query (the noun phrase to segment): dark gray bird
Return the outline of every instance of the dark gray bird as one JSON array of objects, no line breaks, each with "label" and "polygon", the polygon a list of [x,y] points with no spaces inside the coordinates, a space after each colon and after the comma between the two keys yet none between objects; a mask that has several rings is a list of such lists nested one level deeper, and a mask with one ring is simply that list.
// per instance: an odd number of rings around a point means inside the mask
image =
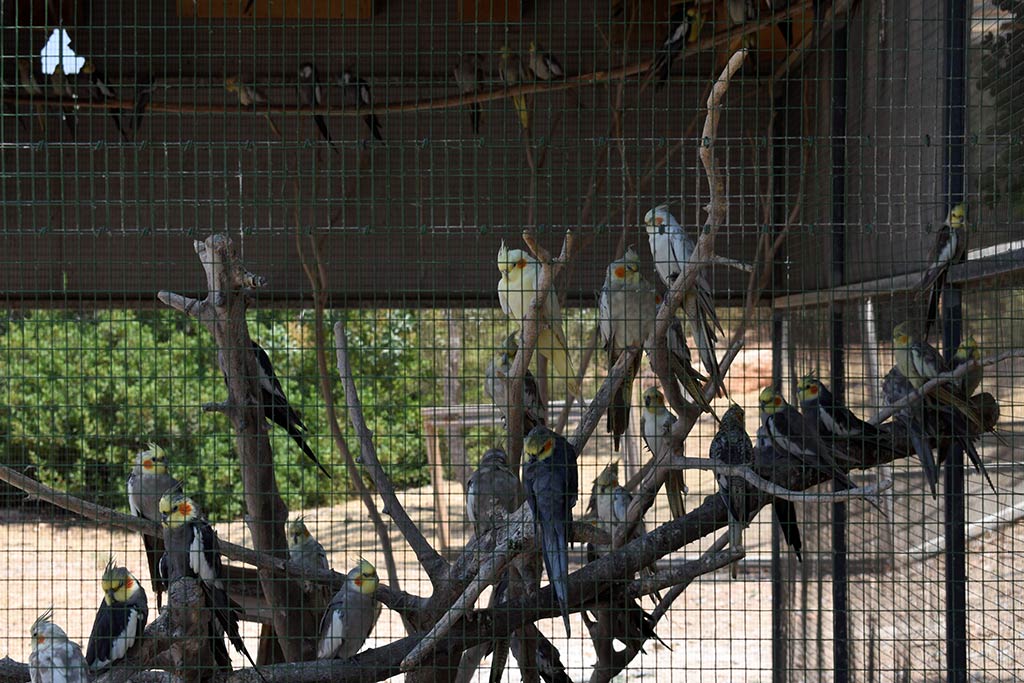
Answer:
[{"label": "dark gray bird", "polygon": [[[94,95],[94,99],[105,102],[118,100],[117,95],[112,88],[106,81],[105,77],[98,69],[93,61],[87,59],[79,73],[88,74],[90,84]],[[128,140],[127,135],[122,126],[120,115],[121,109],[112,109],[110,115],[111,119],[117,131],[123,140]]]},{"label": "dark gray bird", "polygon": [[[929,423],[935,426],[935,413],[931,412],[931,421],[923,403],[919,402],[899,411],[892,418],[894,424],[898,424],[905,430],[912,446],[921,464],[923,472],[933,498],[937,498],[937,484],[939,473],[931,442],[935,434]],[[909,380],[901,373],[897,367],[893,367],[885,377],[882,388],[883,394],[888,404],[895,404],[910,395],[914,390]]]},{"label": "dark gray bird", "polygon": [[[330,565],[326,551],[321,543],[314,538],[301,517],[291,521],[287,528],[287,535],[289,547],[289,559],[307,568],[317,570],[330,570]],[[309,582],[303,582],[303,589],[307,594],[314,593],[323,599],[321,605],[326,603],[330,596],[329,587]]]},{"label": "dark gray bird", "polygon": [[835,480],[844,488],[854,488],[855,484],[839,466],[833,457],[834,451],[818,437],[816,433],[806,427],[802,415],[785,401],[781,394],[772,387],[766,387],[759,396],[762,423],[774,449],[778,455],[791,458],[803,467],[822,473]]},{"label": "dark gray bird", "polygon": [[232,665],[222,638],[226,634],[233,647],[246,658],[258,674],[263,677],[247,650],[239,632],[239,607],[227,595],[222,582],[223,569],[219,543],[216,533],[193,500],[180,493],[170,493],[160,499],[160,509],[164,531],[165,552],[160,566],[163,575],[169,583],[181,577],[197,578],[203,590],[208,607],[212,612],[217,625],[210,621],[211,645],[215,662],[222,669],[230,669]]},{"label": "dark gray bird", "polygon": [[353,569],[348,572],[345,584],[334,596],[323,617],[320,628],[320,638],[317,650],[317,659],[346,659],[355,655],[363,645],[372,631],[381,611],[381,605],[373,597],[379,582],[378,576],[373,565],[362,558]]},{"label": "dark gray bird", "polygon": [[123,658],[142,636],[148,619],[148,603],[146,594],[140,582],[124,567],[115,567],[111,557],[102,576],[101,583],[104,595],[92,627],[85,659],[92,671],[101,671]]},{"label": "dark gray bird", "polygon": [[53,608],[51,607],[38,617],[33,624],[30,631],[32,643],[28,666],[31,683],[87,683],[90,679],[88,666],[78,643],[70,640],[63,629],[52,622]]},{"label": "dark gray bird", "polygon": [[808,374],[797,383],[797,394],[804,417],[821,438],[832,447],[846,452],[852,462],[869,465],[881,458],[888,460],[909,456],[909,452],[896,443],[888,431],[865,422],[856,416],[850,409],[838,402],[826,386],[812,374]]},{"label": "dark gray bird", "polygon": [[145,77],[138,81],[136,85],[133,112],[133,135],[137,138],[139,129],[141,125],[143,117],[151,103],[152,95],[155,90],[155,85],[152,77]]},{"label": "dark gray bird", "polygon": [[252,340],[252,349],[257,360],[259,385],[261,390],[261,400],[264,417],[285,430],[308,458],[316,465],[325,476],[332,479],[331,475],[321,463],[306,441],[305,434],[308,430],[298,414],[291,406],[276,375],[268,355],[260,345]]},{"label": "dark gray bird", "polygon": [[[508,379],[515,356],[518,350],[517,333],[512,333],[506,339],[500,353],[491,360],[485,371],[484,390],[502,415],[507,427],[509,410],[511,405],[508,395]],[[527,367],[524,378],[523,389],[523,424],[524,434],[528,434],[535,426],[546,424],[546,411],[536,379]]]},{"label": "dark gray bird", "polygon": [[568,601],[568,541],[573,519],[572,510],[578,498],[578,475],[575,449],[566,439],[543,426],[537,426],[524,439],[524,452],[528,458],[523,465],[523,482],[529,504],[534,517],[536,538],[539,542],[546,571],[561,610],[567,636],[571,636]]},{"label": "dark gray bird", "polygon": [[[72,101],[77,100],[77,96],[71,86],[61,64],[57,64],[54,69],[50,77],[50,86],[56,99],[67,101]],[[77,131],[77,123],[75,111],[79,107],[76,103],[73,107],[61,107],[61,117],[73,139]]]},{"label": "dark gray bird", "polygon": [[[703,391],[703,386],[707,379],[691,365],[690,353],[682,323],[678,318],[674,318],[666,333],[666,346],[669,354],[670,368],[672,375],[695,404],[718,420],[718,418]],[[716,387],[716,395],[723,395],[720,387]]]},{"label": "dark gray bird", "polygon": [[[478,91],[480,82],[484,78],[483,69],[484,58],[480,55],[472,53],[463,54],[452,70],[452,75],[460,94],[470,96]],[[469,105],[471,114],[471,127],[474,134],[479,134],[482,117],[482,106],[480,102],[473,102]]]},{"label": "dark gray bird", "polygon": [[466,507],[468,520],[474,525],[474,533],[479,536],[490,531],[506,521],[508,516],[522,505],[524,496],[521,484],[508,465],[506,452],[499,448],[494,448],[487,451],[481,459],[476,470],[468,479],[466,491]]},{"label": "dark gray bird", "polygon": [[699,21],[699,12],[696,6],[685,3],[678,3],[671,11],[668,31],[651,67],[651,73],[655,76],[658,88],[664,84],[668,78],[672,65],[679,54],[683,52],[687,43],[691,36],[695,36]]},{"label": "dark gray bird", "polygon": [[335,153],[340,153],[333,141],[325,119],[317,110],[323,103],[323,91],[318,79],[317,71],[313,65],[307,62],[302,64],[299,69],[299,76],[298,91],[300,100],[303,105],[310,108],[315,124],[323,138]]},{"label": "dark gray bird", "polygon": [[924,337],[927,340],[932,325],[936,322],[938,315],[939,300],[946,281],[949,267],[961,260],[967,249],[968,226],[966,220],[966,205],[961,203],[952,207],[937,234],[936,239],[928,256],[929,267],[923,276],[919,285],[919,292],[928,292],[929,297]]},{"label": "dark gray bird", "polygon": [[[182,484],[168,473],[166,455],[163,449],[155,443],[150,443],[148,449],[137,454],[135,464],[128,478],[126,485],[129,508],[132,515],[161,524],[160,499],[168,493],[179,493],[183,491]],[[158,609],[162,606],[162,595],[167,589],[167,583],[160,573],[159,565],[164,553],[163,539],[143,534],[143,540],[151,579],[156,596]]]},{"label": "dark gray bird", "polygon": [[[798,561],[802,561],[802,542],[795,505],[792,501],[781,498],[774,498],[772,503],[775,516],[778,521],[783,538],[792,549],[797,557]],[[758,429],[756,437],[756,446],[758,453],[758,461],[770,466],[779,463],[779,468],[787,467],[786,458],[778,455],[772,445],[771,440],[762,424]]]},{"label": "dark gray bird", "polygon": [[[573,683],[572,679],[568,676],[558,650],[549,640],[538,633],[536,641],[535,659],[539,676],[547,683]],[[523,643],[517,632],[510,638],[510,648],[517,661],[522,662],[522,651]]]},{"label": "dark gray bird", "polygon": [[[372,109],[373,103],[369,83],[364,79],[354,75],[350,70],[345,70],[338,81],[348,94],[349,101],[358,109]],[[383,141],[382,130],[378,117],[372,111],[362,119],[374,138],[379,141]]]},{"label": "dark gray bird", "polygon": [[[748,466],[753,465],[754,453],[750,438],[745,429],[745,410],[737,404],[733,403],[723,416],[718,430],[709,447],[709,458],[725,464],[737,466],[743,465]],[[716,478],[719,486],[719,494],[726,505],[729,515],[729,541],[730,549],[739,549],[743,547],[742,539],[743,531],[749,524],[751,517],[756,511],[748,498],[748,487],[743,477],[718,474]],[[734,562],[731,568],[731,576],[736,579],[738,562]]]}]

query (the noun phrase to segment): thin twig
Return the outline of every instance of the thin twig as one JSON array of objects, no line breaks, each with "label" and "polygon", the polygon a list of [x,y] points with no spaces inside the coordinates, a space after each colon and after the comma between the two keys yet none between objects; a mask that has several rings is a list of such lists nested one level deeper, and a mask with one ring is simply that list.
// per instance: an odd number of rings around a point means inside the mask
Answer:
[{"label": "thin twig", "polygon": [[366,424],[348,356],[347,340],[344,322],[340,321],[334,325],[335,343],[338,369],[344,384],[350,420],[357,433],[360,443],[361,462],[368,472],[384,502],[384,513],[389,515],[395,522],[406,541],[414,551],[420,564],[426,572],[433,586],[438,587],[448,570],[448,563],[430,544],[399,501],[392,483],[377,457],[372,433]]}]

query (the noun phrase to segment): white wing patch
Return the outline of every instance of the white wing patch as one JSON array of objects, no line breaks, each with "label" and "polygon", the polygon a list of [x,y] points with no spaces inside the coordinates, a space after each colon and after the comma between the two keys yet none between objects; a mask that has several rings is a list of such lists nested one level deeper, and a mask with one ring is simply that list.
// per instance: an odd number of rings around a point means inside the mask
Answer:
[{"label": "white wing patch", "polygon": [[342,611],[335,608],[332,612],[330,619],[318,645],[317,655],[318,659],[331,659],[344,643]]},{"label": "white wing patch", "polygon": [[212,585],[219,581],[212,568],[206,561],[203,543],[199,527],[193,527],[193,539],[189,551],[189,563],[193,572],[197,575],[205,582]]}]

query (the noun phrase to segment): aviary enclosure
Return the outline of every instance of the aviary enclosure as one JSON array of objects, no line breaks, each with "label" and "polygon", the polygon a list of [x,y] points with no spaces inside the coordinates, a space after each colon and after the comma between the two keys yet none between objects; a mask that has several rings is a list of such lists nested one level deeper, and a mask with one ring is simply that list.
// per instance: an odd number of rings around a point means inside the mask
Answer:
[{"label": "aviary enclosure", "polygon": [[1022,408],[1024,404],[1024,4],[1018,0],[617,0],[565,3],[518,0],[8,0],[0,5],[0,194],[0,541],[0,679],[6,682],[409,681],[1017,681],[1024,671]]}]

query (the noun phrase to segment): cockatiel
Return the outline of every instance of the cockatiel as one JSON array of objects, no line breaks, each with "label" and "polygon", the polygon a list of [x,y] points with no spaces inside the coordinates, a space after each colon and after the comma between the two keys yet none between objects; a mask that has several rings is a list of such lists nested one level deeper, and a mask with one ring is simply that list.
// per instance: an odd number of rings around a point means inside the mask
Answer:
[{"label": "cockatiel", "polygon": [[[469,53],[463,55],[452,69],[452,75],[461,95],[471,96],[478,91],[480,82],[483,78],[483,57],[477,54]],[[479,134],[482,117],[482,105],[478,102],[474,102],[469,105],[471,114],[471,127],[474,134]]]},{"label": "cockatiel", "polygon": [[923,293],[927,292],[929,297],[924,337],[926,341],[931,328],[938,318],[939,301],[949,269],[952,265],[961,260],[967,249],[968,233],[965,204],[960,203],[950,209],[946,219],[936,235],[936,239],[928,256],[929,268],[923,276],[919,285],[919,291]]},{"label": "cockatiel", "polygon": [[[515,332],[507,337],[499,354],[491,360],[485,370],[484,390],[502,415],[507,427],[509,410],[512,404],[508,392],[509,377],[514,359],[518,351],[518,345]],[[546,424],[546,411],[536,379],[527,367],[524,377],[522,401],[523,401],[523,433],[527,435],[535,426]]]},{"label": "cockatiel", "polygon": [[[666,407],[663,394],[656,387],[651,387],[644,391],[642,399],[643,405],[641,413],[641,432],[645,442],[653,457],[657,457],[664,443],[671,439],[671,429],[678,419]],[[677,519],[685,514],[684,497],[688,491],[682,471],[673,470],[668,473],[666,480],[666,496],[673,519]]]},{"label": "cockatiel", "polygon": [[101,583],[104,595],[93,624],[85,659],[92,670],[101,671],[123,658],[142,636],[148,619],[148,602],[144,588],[127,568],[115,566],[111,557],[102,575]]},{"label": "cockatiel", "polygon": [[[519,55],[513,53],[509,47],[503,46],[500,53],[499,72],[502,81],[507,88],[517,87],[526,81],[526,72]],[[519,123],[524,130],[528,129],[530,125],[529,105],[525,95],[513,95],[512,101]]]},{"label": "cockatiel", "polygon": [[317,650],[317,659],[346,659],[354,656],[360,650],[372,631],[381,612],[381,605],[373,597],[379,583],[377,572],[371,563],[361,559],[353,569],[349,571],[344,585],[334,596],[323,617],[320,628],[320,638]]},{"label": "cockatiel", "polygon": [[[541,266],[532,256],[520,249],[510,249],[502,242],[498,252],[497,263],[501,278],[496,286],[502,310],[512,321],[521,325],[525,316],[533,314],[532,305],[540,278]],[[565,381],[569,392],[576,396],[580,395],[571,361],[569,357],[557,296],[552,288],[548,291],[546,299],[541,309],[540,330],[536,349],[550,362],[555,376],[561,381]]]}]

